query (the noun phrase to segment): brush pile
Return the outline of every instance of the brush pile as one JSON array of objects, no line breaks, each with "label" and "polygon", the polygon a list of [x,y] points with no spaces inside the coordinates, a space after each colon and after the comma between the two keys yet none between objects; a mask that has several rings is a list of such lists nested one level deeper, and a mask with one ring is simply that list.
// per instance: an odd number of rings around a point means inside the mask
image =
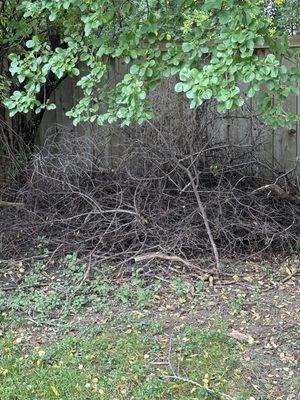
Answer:
[{"label": "brush pile", "polygon": [[[262,171],[268,169],[257,157],[256,145],[230,145],[215,139],[208,140],[204,130],[183,135],[179,132],[164,132],[152,124],[147,133],[136,130],[123,130],[119,155],[107,156],[107,142],[96,137],[77,136],[66,130],[51,135],[41,150],[35,153],[13,182],[2,191],[1,200],[22,203],[17,207],[0,207],[1,259],[23,258],[30,254],[30,250],[45,239],[49,251],[58,257],[74,251],[95,263],[109,265],[125,265],[137,257],[157,252],[171,256],[177,256],[185,260],[204,260],[213,255],[212,244],[207,231],[207,222],[221,259],[262,254],[294,252],[299,244],[299,204],[297,196],[290,194],[296,191],[295,185],[289,181],[287,175],[278,176],[277,171],[272,171],[269,179],[263,178]],[[282,195],[271,187],[280,188]],[[199,208],[199,197],[204,209]]]}]

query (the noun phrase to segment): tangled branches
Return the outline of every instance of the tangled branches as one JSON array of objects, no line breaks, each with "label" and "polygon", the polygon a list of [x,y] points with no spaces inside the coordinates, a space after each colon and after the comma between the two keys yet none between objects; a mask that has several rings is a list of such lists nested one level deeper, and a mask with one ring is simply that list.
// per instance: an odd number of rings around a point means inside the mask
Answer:
[{"label": "tangled branches", "polygon": [[8,208],[2,211],[0,218],[2,237],[2,258],[24,256],[36,243],[36,237],[46,237],[49,242],[49,249],[59,255],[75,251],[91,260],[104,266],[119,265],[143,258],[144,254],[164,254],[194,265],[191,260],[207,260],[212,254],[220,267],[219,253],[221,259],[267,252],[290,252],[296,248],[299,231],[299,208],[292,198],[280,198],[276,192],[256,189],[274,182],[261,177],[261,161],[257,159],[254,145],[240,144],[233,146],[213,138],[209,140],[205,134],[207,126],[205,122],[197,131],[164,131],[153,125],[142,130],[124,129],[118,142],[121,149],[108,155],[105,137],[79,136],[67,131],[61,132],[59,141],[56,134],[51,135],[43,148],[36,153],[22,175],[23,184],[13,193],[15,201],[25,203],[24,208],[16,210]]},{"label": "tangled branches", "polygon": [[23,139],[3,120],[0,115],[0,187],[8,181],[12,181],[19,173],[21,169],[26,162],[29,150]]}]

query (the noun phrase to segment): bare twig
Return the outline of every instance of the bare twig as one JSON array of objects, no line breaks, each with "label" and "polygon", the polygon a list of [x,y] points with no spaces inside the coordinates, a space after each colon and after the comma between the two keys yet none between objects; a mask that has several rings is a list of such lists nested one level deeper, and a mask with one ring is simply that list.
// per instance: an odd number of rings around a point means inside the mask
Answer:
[{"label": "bare twig", "polygon": [[234,400],[234,398],[224,393],[220,392],[218,392],[199,383],[186,377],[181,377],[179,374],[179,364],[178,367],[178,373],[175,372],[174,367],[172,361],[172,337],[171,337],[169,342],[168,357],[168,364],[169,368],[172,373],[172,375],[164,375],[163,378],[165,379],[169,379],[183,382],[188,383],[194,386],[198,387],[207,392],[217,394],[224,398],[231,400]]},{"label": "bare twig", "polygon": [[20,208],[24,207],[24,203],[12,202],[4,201],[0,200],[0,207],[13,207]]},{"label": "bare twig", "polygon": [[231,400],[235,400],[235,398],[229,395],[222,392],[219,392],[212,389],[204,386],[195,381],[188,378],[182,377],[175,375],[171,375],[169,376],[163,376],[163,378],[168,379],[179,381],[191,384],[192,385],[202,389],[203,390],[210,393],[217,394],[222,397],[222,398]]},{"label": "bare twig", "polygon": [[164,254],[160,252],[155,252],[153,253],[143,254],[135,256],[134,259],[135,262],[141,262],[155,259],[159,259],[163,260],[176,262],[181,263],[193,270],[201,270],[201,272],[210,272],[206,270],[199,268],[199,266],[178,256],[174,255],[170,255]]},{"label": "bare twig", "polygon": [[293,201],[297,201],[295,202],[300,203],[300,195],[293,195],[289,193],[284,190],[279,186],[276,184],[267,184],[252,191],[252,194],[260,193],[261,192],[268,191],[276,193],[279,197],[283,199],[287,199]]}]

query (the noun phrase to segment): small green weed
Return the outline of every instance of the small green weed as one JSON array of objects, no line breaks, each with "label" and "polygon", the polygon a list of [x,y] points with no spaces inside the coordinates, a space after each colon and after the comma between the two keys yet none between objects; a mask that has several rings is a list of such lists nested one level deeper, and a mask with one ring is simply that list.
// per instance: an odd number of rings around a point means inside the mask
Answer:
[{"label": "small green weed", "polygon": [[[127,283],[119,284],[110,284],[98,275],[93,275],[80,284],[86,272],[86,265],[74,254],[69,254],[61,262],[49,271],[49,266],[37,260],[27,267],[21,282],[17,288],[8,292],[0,291],[0,312],[6,312],[15,320],[17,316],[32,316],[39,322],[68,317],[75,314],[84,307],[94,312],[106,311],[111,307],[121,304],[142,310],[152,306],[155,296],[159,291],[161,287],[160,281],[147,282],[135,276]],[[80,286],[80,290],[75,289]]]},{"label": "small green weed", "polygon": [[48,244],[49,246],[49,239],[44,236],[38,236],[36,239],[36,246],[32,247],[28,253],[29,257],[30,256],[44,255],[49,253]]},{"label": "small green weed", "polygon": [[234,293],[234,297],[231,300],[230,305],[233,315],[236,316],[240,315],[244,310],[248,303],[248,301],[245,295],[246,294]]}]

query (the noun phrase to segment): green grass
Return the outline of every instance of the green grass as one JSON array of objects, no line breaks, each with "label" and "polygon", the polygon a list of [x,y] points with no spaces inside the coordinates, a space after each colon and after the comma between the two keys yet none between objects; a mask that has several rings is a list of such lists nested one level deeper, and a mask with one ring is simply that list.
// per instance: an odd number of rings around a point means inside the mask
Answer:
[{"label": "green grass", "polygon": [[[250,352],[257,355],[261,350],[257,341],[251,349],[248,343],[241,344],[227,336],[233,328],[240,330],[232,321],[236,320],[242,331],[248,332],[249,326],[257,321],[253,319],[251,304],[255,303],[257,310],[261,297],[261,286],[254,276],[252,292],[238,290],[230,285],[222,294],[223,301],[221,308],[211,297],[211,290],[206,283],[183,276],[175,276],[169,281],[160,278],[146,279],[141,268],[137,267],[125,281],[116,280],[114,275],[93,274],[83,281],[87,267],[74,253],[52,263],[34,260],[24,264],[7,266],[8,272],[0,277],[0,400],[106,400],[156,399],[217,400],[222,392],[236,398],[249,400],[253,395],[257,399],[275,398],[274,383],[271,378],[265,377],[266,385],[257,387],[257,375],[269,372],[260,370],[260,363],[249,357]],[[291,390],[296,393],[300,383],[295,378],[286,383],[281,380],[278,385],[283,382],[284,387],[276,391],[278,395]],[[209,388],[212,393],[193,384],[167,378],[175,372],[178,376],[189,379]],[[40,247],[33,249],[33,254],[47,253],[42,242]],[[37,344],[42,342],[46,344],[37,348]],[[216,321],[222,321],[221,325],[216,326]],[[204,329],[196,329],[199,323]],[[170,360],[174,371],[169,366]]]},{"label": "green grass", "polygon": [[221,330],[207,331],[191,328],[178,332],[172,337],[166,334],[157,335],[150,325],[141,329],[133,324],[125,326],[105,327],[100,331],[79,336],[65,338],[54,343],[50,343],[43,347],[35,347],[23,338],[22,342],[10,334],[0,338],[0,400],[48,400],[52,399],[73,400],[94,400],[167,399],[174,400],[219,399],[221,396],[209,394],[193,385],[178,381],[172,381],[165,376],[173,374],[168,365],[169,360],[178,374],[191,379],[218,392],[223,392],[243,398],[250,397],[239,358],[239,347]]},{"label": "green grass", "polygon": [[[21,282],[15,290],[0,291],[0,400],[143,400],[194,400],[199,399],[218,400],[221,392],[247,400],[252,394],[246,379],[247,372],[242,364],[239,344],[228,337],[226,328],[218,327],[202,330],[164,320],[164,314],[177,314],[183,308],[191,308],[205,297],[205,289],[202,282],[188,283],[176,276],[169,284],[162,287],[160,280],[145,281],[138,273],[134,273],[129,282],[121,283],[111,281],[109,277],[91,276],[76,290],[85,275],[86,267],[75,254],[67,256],[53,268],[46,263],[35,262],[23,269]],[[168,378],[175,373],[209,388],[213,393],[190,383]],[[36,347],[39,334],[48,345]],[[92,321],[98,321],[95,326]],[[161,308],[162,316],[158,313]]]}]

